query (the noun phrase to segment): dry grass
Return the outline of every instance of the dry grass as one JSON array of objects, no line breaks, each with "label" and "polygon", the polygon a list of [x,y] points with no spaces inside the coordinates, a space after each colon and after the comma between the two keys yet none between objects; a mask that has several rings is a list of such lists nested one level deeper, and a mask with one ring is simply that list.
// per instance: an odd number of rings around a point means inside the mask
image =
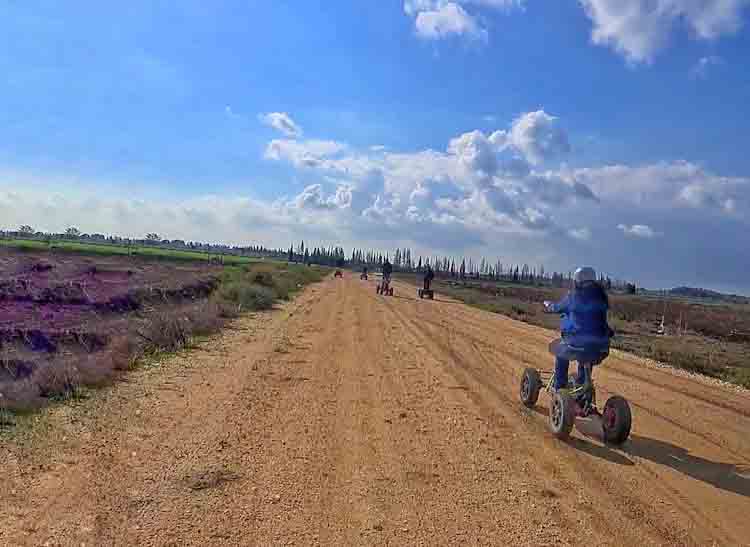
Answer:
[{"label": "dry grass", "polygon": [[23,411],[39,407],[51,400],[72,400],[85,398],[86,388],[108,384],[119,375],[133,368],[146,357],[165,352],[170,353],[190,348],[197,339],[219,332],[228,321],[244,312],[269,309],[280,299],[287,299],[306,284],[319,280],[325,273],[324,269],[276,263],[265,263],[251,266],[226,268],[218,289],[211,296],[187,305],[174,305],[167,301],[144,316],[133,316],[129,331],[114,337],[105,346],[93,345],[84,336],[75,352],[63,354],[50,351],[42,361],[37,358],[33,372],[21,378],[17,373],[19,360],[7,357],[5,347],[0,358],[0,407],[6,414],[9,410]]}]

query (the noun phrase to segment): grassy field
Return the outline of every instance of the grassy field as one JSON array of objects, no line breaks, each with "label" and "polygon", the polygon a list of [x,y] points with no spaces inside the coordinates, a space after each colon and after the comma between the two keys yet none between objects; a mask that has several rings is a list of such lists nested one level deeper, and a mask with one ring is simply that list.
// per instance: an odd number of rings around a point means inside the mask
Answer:
[{"label": "grassy field", "polygon": [[[617,335],[613,340],[614,347],[679,368],[717,378],[750,388],[750,306],[709,301],[703,302],[691,299],[645,297],[620,294],[610,294],[610,323]],[[470,305],[532,324],[555,330],[559,329],[559,316],[543,313],[542,302],[546,300],[557,300],[565,294],[565,290],[547,287],[536,287],[490,282],[437,280],[434,285],[438,299],[442,293]],[[411,275],[398,275],[402,279],[421,285],[421,278]],[[657,334],[657,325],[665,316],[666,335]]]},{"label": "grassy field", "polygon": [[220,259],[225,265],[238,265],[251,263],[261,259],[234,255],[223,255],[211,254],[201,251],[176,250],[153,246],[131,246],[82,242],[66,240],[54,240],[50,242],[39,240],[7,239],[0,239],[0,246],[12,247],[19,250],[36,251],[66,252],[90,255],[113,256],[136,256],[156,259],[198,261],[207,261],[211,258]]}]

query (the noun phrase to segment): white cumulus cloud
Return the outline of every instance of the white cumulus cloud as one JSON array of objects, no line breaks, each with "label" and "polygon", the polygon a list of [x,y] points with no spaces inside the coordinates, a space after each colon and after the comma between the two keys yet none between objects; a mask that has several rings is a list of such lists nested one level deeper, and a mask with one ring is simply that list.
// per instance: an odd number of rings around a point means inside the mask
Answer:
[{"label": "white cumulus cloud", "polygon": [[[518,175],[529,172],[529,165],[537,165],[570,152],[571,148],[567,134],[559,124],[558,119],[542,110],[522,114],[515,119],[508,130],[497,130],[488,136],[478,129],[461,135],[451,140],[448,147],[448,152],[455,155],[465,167],[491,175],[499,168],[510,174]],[[497,155],[503,152],[511,152],[516,156],[498,164]]]},{"label": "white cumulus cloud", "polygon": [[[598,198],[585,182],[565,178],[553,172],[533,171],[534,167],[570,149],[567,136],[558,125],[556,118],[541,110],[520,115],[507,130],[498,130],[488,136],[477,129],[451,139],[445,153],[429,150],[407,153],[392,152],[386,149],[353,150],[333,141],[308,141],[274,140],[267,146],[266,159],[286,162],[312,173],[318,172],[330,182],[345,184],[351,193],[350,209],[352,214],[394,222],[418,218],[423,223],[427,221],[462,225],[473,229],[529,232],[559,229],[554,208],[574,202],[597,202]],[[304,204],[329,207],[331,203],[319,196],[323,188],[315,187],[304,197]]]},{"label": "white cumulus cloud", "polygon": [[454,35],[464,35],[470,38],[483,41],[487,39],[487,32],[474,16],[468,14],[460,5],[453,3],[448,3],[429,10],[417,12],[415,23],[415,28],[418,36],[429,39],[437,39],[444,38]]},{"label": "white cumulus cloud", "polygon": [[259,114],[259,120],[263,123],[275,129],[288,137],[297,138],[301,137],[303,133],[301,127],[295,123],[287,113],[283,112],[270,112],[270,113]]},{"label": "white cumulus cloud", "polygon": [[619,224],[617,229],[621,230],[624,234],[636,237],[645,238],[649,239],[654,237],[658,234],[649,226],[640,224],[629,225],[623,224]]},{"label": "white cumulus cloud", "polygon": [[743,177],[724,177],[708,171],[696,163],[684,161],[675,161],[636,166],[615,165],[593,168],[582,168],[571,171],[562,171],[561,176],[570,182],[583,182],[601,199],[645,210],[680,209],[699,210],[705,215],[710,214],[750,218],[750,179]]},{"label": "white cumulus cloud", "polygon": [[[264,244],[285,247],[300,239],[388,249],[398,245],[433,254],[501,256],[504,262],[540,264],[563,271],[594,260],[599,268],[644,282],[750,287],[746,273],[750,268],[750,254],[743,238],[750,228],[750,177],[724,177],[696,163],[687,161],[571,168],[553,161],[570,146],[555,117],[541,111],[523,114],[496,132],[469,131],[448,141],[444,150],[401,151],[358,147],[331,140],[274,139],[265,147],[266,160],[289,166],[292,189],[277,191],[285,196],[260,200],[249,195],[180,197],[114,196],[100,190],[108,181],[80,181],[49,174],[0,173],[0,228],[13,228],[26,223],[43,230],[61,230],[74,225],[85,231],[140,236],[151,230],[169,238]],[[700,270],[701,265],[711,263],[722,267]],[[650,239],[660,244],[645,244]]]},{"label": "white cumulus cloud", "polygon": [[303,191],[294,198],[293,203],[297,208],[304,209],[328,209],[336,206],[335,200],[330,197],[324,196],[323,189],[321,184],[313,184],[304,188]]},{"label": "white cumulus cloud", "polygon": [[[558,124],[558,119],[541,110],[524,114],[516,119],[506,137],[508,144],[522,153],[531,164],[538,164],[548,159],[570,152],[570,146],[567,134]],[[500,138],[499,134],[496,139]]]},{"label": "white cumulus cloud", "polygon": [[464,36],[471,39],[482,41],[486,41],[488,37],[488,32],[481,22],[482,17],[479,13],[467,11],[463,6],[469,6],[472,10],[481,9],[498,11],[524,7],[525,0],[404,0],[404,12],[415,19],[415,29],[418,36],[427,39],[441,39],[453,36]]},{"label": "white cumulus cloud", "polygon": [[622,55],[631,63],[650,63],[662,48],[666,46],[675,28],[684,28],[692,35],[700,39],[714,39],[724,35],[735,33],[742,26],[742,11],[750,2],[746,0],[579,0],[587,15],[593,23],[591,38],[594,44],[610,47]]},{"label": "white cumulus cloud", "polygon": [[471,171],[478,171],[486,175],[492,175],[497,171],[498,163],[497,159],[498,149],[487,137],[484,133],[478,130],[461,135],[451,140],[448,147],[448,152],[456,156],[461,164]]},{"label": "white cumulus cloud", "polygon": [[346,145],[335,141],[325,140],[312,140],[300,141],[284,139],[274,139],[267,146],[264,155],[265,159],[278,160],[287,160],[297,166],[301,166],[314,167],[320,165],[324,160],[346,149]]},{"label": "white cumulus cloud", "polygon": [[578,240],[587,241],[591,239],[591,230],[585,226],[581,228],[573,228],[568,231],[569,235],[573,238]]}]

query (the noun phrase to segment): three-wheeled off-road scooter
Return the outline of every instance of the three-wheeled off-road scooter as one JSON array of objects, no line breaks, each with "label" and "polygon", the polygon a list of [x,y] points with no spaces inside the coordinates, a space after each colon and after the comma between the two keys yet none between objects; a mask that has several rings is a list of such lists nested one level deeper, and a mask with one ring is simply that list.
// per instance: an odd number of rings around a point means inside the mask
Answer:
[{"label": "three-wheeled off-road scooter", "polygon": [[426,298],[432,300],[434,299],[434,291],[431,289],[427,289],[421,288],[419,289],[418,290],[418,295],[420,299],[422,299]]},{"label": "three-wheeled off-road scooter", "polygon": [[435,276],[433,271],[428,267],[428,269],[425,273],[423,280],[423,287],[418,290],[418,295],[420,299],[427,298],[434,301],[434,292],[431,287],[431,284]]},{"label": "three-wheeled off-road scooter", "polygon": [[380,294],[390,296],[394,296],[394,291],[393,287],[389,284],[391,283],[390,276],[383,276],[381,282],[377,285],[376,290],[377,294]]},{"label": "three-wheeled off-road scooter", "polygon": [[[583,362],[578,361],[578,366],[582,367],[584,383],[578,385],[574,376],[569,377],[568,389],[558,390],[554,389],[554,373],[540,371],[534,368],[526,368],[521,379],[520,392],[521,402],[530,409],[535,406],[542,390],[550,396],[549,427],[554,436],[560,439],[568,439],[574,424],[583,434],[600,439],[607,444],[621,445],[629,438],[631,427],[631,409],[626,399],[617,395],[610,397],[605,403],[601,412],[596,406],[596,392],[592,376],[592,368],[605,360],[610,352],[606,351]],[[557,355],[557,349],[563,340],[558,339],[549,344],[550,353]]]},{"label": "three-wheeled off-road scooter", "polygon": [[434,292],[431,287],[431,279],[425,278],[423,282],[423,287],[418,289],[418,295],[420,299],[426,298],[432,300],[434,299]]}]

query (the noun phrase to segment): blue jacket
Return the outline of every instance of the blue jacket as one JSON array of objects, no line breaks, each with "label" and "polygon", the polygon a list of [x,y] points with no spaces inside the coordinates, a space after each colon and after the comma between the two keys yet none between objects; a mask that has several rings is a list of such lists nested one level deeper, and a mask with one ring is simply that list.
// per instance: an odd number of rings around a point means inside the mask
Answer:
[{"label": "blue jacket", "polygon": [[608,349],[612,332],[607,321],[608,299],[605,291],[597,283],[588,283],[569,292],[563,300],[550,306],[550,311],[562,314],[561,327],[561,333],[564,341],[570,345],[583,347],[587,349]]}]

